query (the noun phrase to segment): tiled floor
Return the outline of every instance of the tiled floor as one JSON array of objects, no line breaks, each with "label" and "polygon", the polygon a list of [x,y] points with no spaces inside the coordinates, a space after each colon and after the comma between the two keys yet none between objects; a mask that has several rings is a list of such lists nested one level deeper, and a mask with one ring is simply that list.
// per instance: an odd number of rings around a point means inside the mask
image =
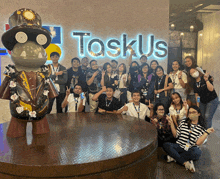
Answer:
[{"label": "tiled floor", "polygon": [[[173,162],[168,164],[163,158],[165,154],[163,150],[160,147],[158,150],[158,161],[157,178],[160,179],[177,179],[175,178],[182,179],[220,179],[220,104],[214,116],[213,121],[213,126],[216,132],[209,136],[208,141],[206,144],[201,147],[202,151],[203,152],[201,157],[198,161],[194,162],[196,170],[196,172],[191,174],[188,170],[187,172],[184,167],[177,164]],[[0,123],[2,123],[6,122],[10,120],[10,116],[9,103],[7,100],[0,100],[1,107],[0,110]]]}]

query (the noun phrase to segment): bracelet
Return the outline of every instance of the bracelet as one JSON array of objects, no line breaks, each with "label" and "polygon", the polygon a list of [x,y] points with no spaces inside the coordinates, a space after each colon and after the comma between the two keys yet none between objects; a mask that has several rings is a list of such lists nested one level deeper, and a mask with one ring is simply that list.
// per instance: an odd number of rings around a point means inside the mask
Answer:
[{"label": "bracelet", "polygon": [[209,136],[210,133],[206,131],[204,132],[207,133]]}]

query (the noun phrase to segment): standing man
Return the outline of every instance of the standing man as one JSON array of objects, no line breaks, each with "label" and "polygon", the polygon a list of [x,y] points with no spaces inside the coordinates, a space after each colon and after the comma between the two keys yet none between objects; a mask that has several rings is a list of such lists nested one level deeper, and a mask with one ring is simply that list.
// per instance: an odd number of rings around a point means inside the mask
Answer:
[{"label": "standing man", "polygon": [[113,74],[117,74],[117,70],[118,62],[115,60],[111,60],[111,62],[112,70]]},{"label": "standing man", "polygon": [[89,68],[88,67],[89,63],[89,59],[87,57],[83,57],[85,58],[82,58],[81,62],[81,66],[80,67],[83,74],[86,75],[87,72]]},{"label": "standing man", "polygon": [[98,70],[98,68],[97,61],[95,60],[91,60],[90,63],[90,67],[91,67],[88,71],[86,76],[86,80],[88,87],[89,96],[90,112],[95,112],[98,105],[98,103],[97,102],[92,100],[93,96],[98,92],[99,92],[101,88],[101,83],[100,85],[101,79],[101,71]]},{"label": "standing man", "polygon": [[80,64],[80,62],[79,58],[76,57],[71,60],[72,67],[70,67],[67,71],[68,76],[67,81],[67,82],[66,86],[71,88],[73,89],[76,84],[80,84],[82,86],[82,90],[85,91],[86,87],[86,83],[85,80],[86,82],[85,76],[82,72],[81,68],[79,68]]},{"label": "standing man", "polygon": [[[59,93],[59,94],[56,98],[56,105],[57,113],[62,113],[62,109],[61,105],[65,97],[65,85],[67,81],[67,72],[65,67],[58,63],[60,57],[59,53],[55,52],[52,52],[50,55],[50,57],[52,61],[53,62],[51,66],[52,70],[50,77],[54,83]],[[51,112],[52,108],[55,98],[51,98],[52,99],[49,99],[48,115]]]}]

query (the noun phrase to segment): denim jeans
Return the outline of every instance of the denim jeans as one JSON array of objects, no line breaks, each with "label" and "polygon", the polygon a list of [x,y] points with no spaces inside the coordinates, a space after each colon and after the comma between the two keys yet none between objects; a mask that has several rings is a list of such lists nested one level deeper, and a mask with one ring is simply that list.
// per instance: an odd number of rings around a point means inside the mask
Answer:
[{"label": "denim jeans", "polygon": [[206,127],[208,128],[212,127],[212,119],[217,108],[219,103],[218,97],[215,98],[215,99],[206,104],[200,102],[200,107],[202,115],[204,118],[206,122]]},{"label": "denim jeans", "polygon": [[163,148],[167,154],[173,158],[179,163],[183,165],[184,163],[184,162],[192,160],[198,160],[201,155],[202,152],[201,151],[198,147],[195,146],[188,149],[190,150],[186,151],[182,148],[178,145],[180,144],[167,142],[163,144]]}]

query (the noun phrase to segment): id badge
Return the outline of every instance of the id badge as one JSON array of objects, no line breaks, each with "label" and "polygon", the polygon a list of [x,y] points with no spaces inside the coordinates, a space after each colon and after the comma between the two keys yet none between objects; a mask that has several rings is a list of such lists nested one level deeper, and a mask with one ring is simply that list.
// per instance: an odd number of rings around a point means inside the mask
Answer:
[{"label": "id badge", "polygon": [[147,91],[144,91],[143,94],[145,96],[147,96]]},{"label": "id badge", "polygon": [[159,98],[159,94],[158,95],[157,93],[156,98]]},{"label": "id badge", "polygon": [[190,146],[190,144],[188,143],[186,143],[184,150],[187,151],[189,150]]}]

